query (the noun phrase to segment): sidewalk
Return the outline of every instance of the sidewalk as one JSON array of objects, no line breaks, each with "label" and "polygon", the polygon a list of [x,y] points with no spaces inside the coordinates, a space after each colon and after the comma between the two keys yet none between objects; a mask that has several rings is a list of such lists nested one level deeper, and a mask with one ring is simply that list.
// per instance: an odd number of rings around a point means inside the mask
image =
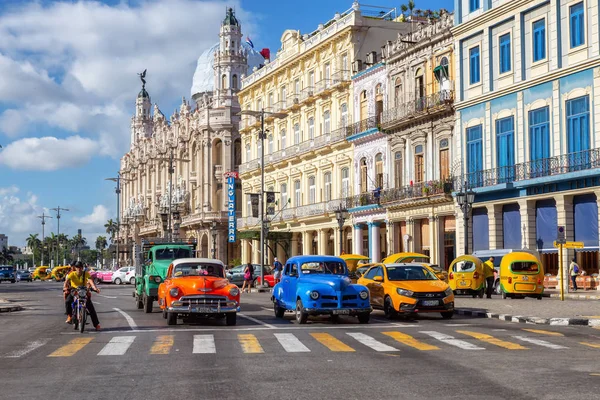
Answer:
[{"label": "sidewalk", "polygon": [[6,299],[2,298],[0,298],[0,313],[4,312],[8,312],[19,311],[23,309],[21,305],[17,303],[13,303]]},{"label": "sidewalk", "polygon": [[[585,300],[600,300],[600,291],[596,290],[579,290],[576,292],[564,293],[564,299]],[[556,298],[560,299],[560,289],[544,289],[544,296],[552,298]]]},{"label": "sidewalk", "polygon": [[541,301],[533,298],[517,299],[503,299],[495,294],[492,299],[483,299],[460,296],[455,297],[456,314],[460,315],[498,319],[511,322],[528,323],[533,324],[594,326],[600,327],[600,301],[575,299],[565,297],[565,301],[555,298],[554,293],[550,293],[551,297],[546,297]]}]

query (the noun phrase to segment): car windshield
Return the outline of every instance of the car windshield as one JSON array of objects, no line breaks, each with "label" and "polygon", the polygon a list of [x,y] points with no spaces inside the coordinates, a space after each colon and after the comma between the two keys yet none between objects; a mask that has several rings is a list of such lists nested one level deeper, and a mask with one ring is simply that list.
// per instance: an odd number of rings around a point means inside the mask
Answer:
[{"label": "car windshield", "polygon": [[181,258],[192,258],[192,253],[191,249],[187,248],[165,248],[156,250],[156,260],[173,260]]},{"label": "car windshield", "polygon": [[301,269],[303,274],[328,274],[345,275],[345,268],[343,264],[339,262],[331,261],[327,261],[325,262],[306,262],[301,265]]},{"label": "car windshield", "polygon": [[9,271],[13,270],[13,267],[1,266],[0,267],[0,271]]},{"label": "car windshield", "polygon": [[397,261],[398,262],[404,262],[409,263],[407,262],[420,263],[427,263],[429,262],[429,258],[423,257],[417,257],[407,256],[409,257],[404,257]]},{"label": "car windshield", "polygon": [[393,281],[406,281],[429,280],[438,280],[438,278],[428,270],[424,267],[420,266],[398,266],[396,267],[387,267],[388,280]]},{"label": "car windshield", "polygon": [[519,261],[517,262],[513,262],[511,265],[511,270],[516,273],[535,273],[539,272],[539,264],[536,262]]},{"label": "car windshield", "polygon": [[224,277],[224,272],[222,266],[218,264],[200,263],[183,263],[175,265],[173,272],[173,277],[190,276],[205,276]]},{"label": "car windshield", "polygon": [[473,272],[476,270],[476,266],[474,262],[470,261],[459,261],[454,264],[453,269],[454,272]]}]

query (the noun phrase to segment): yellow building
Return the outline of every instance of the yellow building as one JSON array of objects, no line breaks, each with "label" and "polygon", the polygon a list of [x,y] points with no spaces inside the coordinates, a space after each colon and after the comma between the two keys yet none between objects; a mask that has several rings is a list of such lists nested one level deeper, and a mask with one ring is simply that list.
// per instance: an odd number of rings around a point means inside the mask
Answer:
[{"label": "yellow building", "polygon": [[[353,150],[346,138],[353,131],[351,110],[355,109],[351,86],[351,73],[361,69],[354,60],[362,59],[368,64],[376,64],[376,52],[366,53],[384,45],[410,29],[410,24],[396,22],[396,9],[367,8],[355,2],[351,9],[335,16],[312,33],[302,34],[298,31],[286,30],[281,37],[281,48],[274,59],[242,80],[242,88],[238,95],[242,110],[262,110],[286,114],[284,118],[265,117],[265,190],[276,192],[277,203],[271,215],[267,215],[270,222],[268,241],[268,263],[275,255],[281,259],[300,254],[339,254],[343,251],[349,252],[352,235],[351,221],[347,220],[342,234],[344,248],[340,249],[340,234],[335,214],[343,200],[355,193],[353,174]],[[245,204],[242,208],[242,217],[238,222],[243,262],[260,262],[259,248],[260,224],[258,218],[252,216],[252,205],[248,193],[260,193],[261,173],[260,158],[262,142],[259,138],[260,119],[244,115],[240,129],[242,144],[242,163],[239,168]]]}]

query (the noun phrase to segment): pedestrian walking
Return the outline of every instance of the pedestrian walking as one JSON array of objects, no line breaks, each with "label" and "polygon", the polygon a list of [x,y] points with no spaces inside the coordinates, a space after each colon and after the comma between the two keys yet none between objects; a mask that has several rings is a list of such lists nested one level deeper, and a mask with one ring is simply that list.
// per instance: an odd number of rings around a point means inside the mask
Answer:
[{"label": "pedestrian walking", "polygon": [[577,277],[580,273],[580,269],[576,261],[576,258],[574,257],[571,262],[569,268],[570,276],[572,283],[574,292],[578,290],[576,280]]},{"label": "pedestrian walking", "polygon": [[494,284],[494,257],[490,257],[485,263],[484,261],[483,267],[484,277],[486,281],[487,290],[486,291],[487,298],[491,298],[492,296]]},{"label": "pedestrian walking", "polygon": [[246,285],[248,285],[247,292],[250,293],[253,282],[253,268],[252,264],[248,263],[247,264],[244,270],[244,280],[241,292],[244,292]]},{"label": "pedestrian walking", "polygon": [[279,261],[277,257],[275,257],[274,260],[273,270],[274,270],[273,274],[274,278],[274,284],[276,284],[280,281],[283,267],[282,263]]}]

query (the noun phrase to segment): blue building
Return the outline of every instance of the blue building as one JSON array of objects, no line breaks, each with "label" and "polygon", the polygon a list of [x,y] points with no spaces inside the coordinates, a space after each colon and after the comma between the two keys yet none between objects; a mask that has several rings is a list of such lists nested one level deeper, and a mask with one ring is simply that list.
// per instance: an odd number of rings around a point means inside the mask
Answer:
[{"label": "blue building", "polygon": [[[553,244],[557,237],[557,226],[566,226],[567,240],[583,241],[586,247],[574,253],[570,249],[564,256],[565,263],[575,255],[579,263],[588,274],[597,273],[599,244],[598,203],[600,199],[600,135],[600,118],[596,118],[595,105],[600,103],[600,59],[599,0],[455,0],[455,25],[452,31],[455,41],[456,98],[455,153],[461,161],[462,185],[466,184],[476,192],[469,232],[469,250],[528,247],[540,251],[547,272],[556,274],[558,267],[558,256]],[[464,227],[457,223],[457,247],[461,253],[464,246]]]}]

